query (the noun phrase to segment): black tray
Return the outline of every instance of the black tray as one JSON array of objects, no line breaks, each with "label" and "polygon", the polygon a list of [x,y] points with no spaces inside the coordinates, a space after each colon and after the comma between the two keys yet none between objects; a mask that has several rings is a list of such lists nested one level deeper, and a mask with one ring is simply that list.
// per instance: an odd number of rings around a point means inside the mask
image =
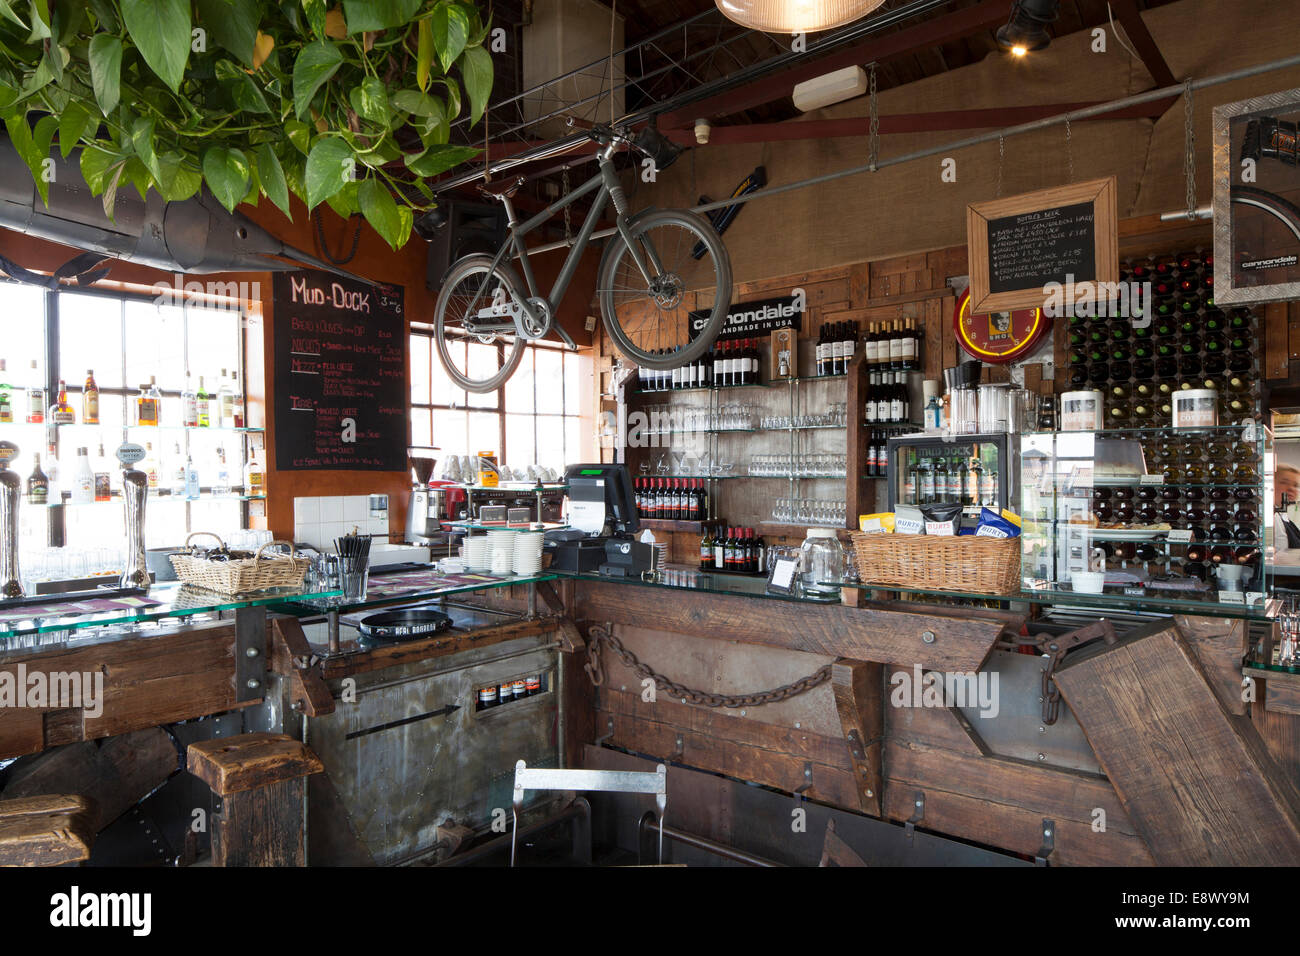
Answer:
[{"label": "black tray", "polygon": [[373,640],[398,641],[419,639],[448,629],[452,623],[451,616],[439,611],[424,609],[412,609],[381,612],[362,618],[357,626],[362,635]]}]

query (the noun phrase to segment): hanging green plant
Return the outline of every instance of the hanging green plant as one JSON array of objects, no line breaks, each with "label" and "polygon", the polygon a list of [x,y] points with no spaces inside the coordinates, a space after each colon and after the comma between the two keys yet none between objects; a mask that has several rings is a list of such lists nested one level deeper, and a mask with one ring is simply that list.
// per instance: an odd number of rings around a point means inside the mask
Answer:
[{"label": "hanging green plant", "polygon": [[463,89],[472,126],[482,118],[492,86],[492,60],[483,45],[491,26],[469,0],[343,0],[340,6],[312,0],[0,0],[0,118],[48,204],[47,160],[55,142],[65,158],[79,145],[81,174],[111,217],[118,189],[130,185],[143,197],[152,189],[171,202],[187,199],[205,185],[227,209],[265,197],[289,216],[291,193],[312,209],[324,201],[343,217],[359,212],[395,250],[409,240],[414,212],[433,205],[434,195],[424,181],[474,158],[480,150],[450,143],[451,123],[461,115]]}]

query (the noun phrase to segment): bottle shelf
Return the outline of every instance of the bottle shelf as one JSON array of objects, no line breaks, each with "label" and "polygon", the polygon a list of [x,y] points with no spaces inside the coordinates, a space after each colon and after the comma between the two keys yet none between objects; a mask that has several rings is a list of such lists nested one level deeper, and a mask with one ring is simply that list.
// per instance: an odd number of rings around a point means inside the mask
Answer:
[{"label": "bottle shelf", "polygon": [[241,434],[266,432],[264,427],[187,426],[179,425],[158,425],[158,426],[101,422],[97,423],[78,422],[58,424],[46,422],[33,423],[25,422],[16,422],[0,423],[0,433],[12,428],[72,429],[121,430],[136,431],[190,433],[188,432]]},{"label": "bottle shelf", "polygon": [[635,390],[628,393],[628,397],[651,397],[693,392],[704,392],[723,391],[736,389],[773,388],[791,385],[802,382],[841,381],[848,377],[845,372],[831,375],[794,377],[762,383],[754,383],[738,385],[715,385],[700,387],[653,390]]},{"label": "bottle shelf", "polygon": [[[149,493],[147,500],[173,502],[178,503],[200,501],[255,501],[266,500],[266,495],[220,494],[220,495],[205,491],[195,498],[154,491]],[[58,502],[35,503],[28,500],[24,494],[22,500],[22,507],[63,507],[82,508],[112,506],[120,506],[123,500],[121,494],[115,494],[111,499],[88,502],[74,502],[69,499]]]},{"label": "bottle shelf", "polygon": [[687,532],[702,534],[705,522],[685,520],[652,518],[640,517],[638,523],[640,528],[659,531],[680,532]]}]

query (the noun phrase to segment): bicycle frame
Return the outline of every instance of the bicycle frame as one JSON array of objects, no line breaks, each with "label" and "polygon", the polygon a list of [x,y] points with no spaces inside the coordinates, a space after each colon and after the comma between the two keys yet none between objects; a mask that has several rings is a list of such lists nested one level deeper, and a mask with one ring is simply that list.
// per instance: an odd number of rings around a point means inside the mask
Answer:
[{"label": "bicycle frame", "polygon": [[[653,250],[648,250],[655,272],[649,271],[639,249],[633,242],[624,193],[611,162],[617,143],[612,143],[598,152],[599,172],[585,183],[523,223],[518,222],[509,197],[498,197],[506,210],[510,239],[498,252],[491,265],[493,273],[510,250],[519,261],[528,290],[528,299],[518,299],[514,305],[536,323],[541,324],[544,318],[532,300],[541,299],[553,316],[555,303],[562,300],[599,220],[612,197],[616,210],[615,226],[628,246],[633,259],[649,286],[654,275],[662,271],[662,266]],[[543,299],[539,293],[524,238],[557,213],[594,190],[596,196],[548,296]],[[515,313],[515,322],[475,322],[470,334],[486,334],[515,330],[524,339],[531,339],[522,326],[522,317]],[[576,348],[576,344],[560,325],[552,324],[553,328],[570,348]],[[477,294],[467,311],[467,317],[473,315],[478,302]]]}]

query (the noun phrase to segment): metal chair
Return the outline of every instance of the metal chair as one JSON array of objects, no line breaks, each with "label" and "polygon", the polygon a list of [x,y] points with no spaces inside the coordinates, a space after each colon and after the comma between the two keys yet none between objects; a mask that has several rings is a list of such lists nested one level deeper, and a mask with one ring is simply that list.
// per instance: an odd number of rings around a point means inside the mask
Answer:
[{"label": "metal chair", "polygon": [[564,790],[636,793],[652,793],[656,795],[656,805],[659,811],[658,862],[662,865],[663,823],[666,806],[666,766],[661,764],[652,772],[547,768],[528,768],[522,759],[517,762],[512,804],[511,867],[515,866],[518,819],[526,790]]}]

